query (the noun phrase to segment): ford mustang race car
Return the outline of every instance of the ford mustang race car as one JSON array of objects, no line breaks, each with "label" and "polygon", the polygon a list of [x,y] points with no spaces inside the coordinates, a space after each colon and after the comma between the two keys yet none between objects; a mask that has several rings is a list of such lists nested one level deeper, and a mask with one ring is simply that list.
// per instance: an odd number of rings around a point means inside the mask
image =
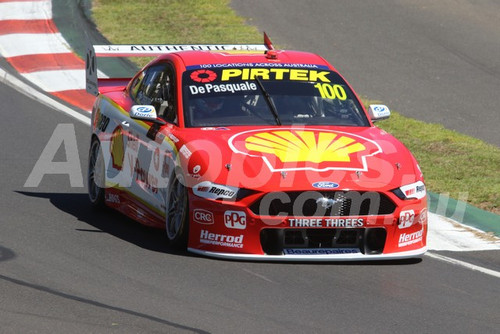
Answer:
[{"label": "ford mustang race car", "polygon": [[[426,251],[427,222],[426,189],[421,171],[414,157],[398,140],[372,123],[389,117],[390,111],[385,105],[371,105],[366,109],[350,86],[334,67],[320,56],[304,52],[276,50],[266,36],[262,45],[93,45],[87,51],[87,91],[97,96],[92,112],[92,125],[88,172],[88,193],[93,207],[111,207],[145,225],[165,229],[170,244],[201,255],[233,259],[296,261],[374,260],[419,257]],[[123,57],[127,56],[153,56],[157,57],[131,78],[97,78],[97,61],[98,57]]]}]

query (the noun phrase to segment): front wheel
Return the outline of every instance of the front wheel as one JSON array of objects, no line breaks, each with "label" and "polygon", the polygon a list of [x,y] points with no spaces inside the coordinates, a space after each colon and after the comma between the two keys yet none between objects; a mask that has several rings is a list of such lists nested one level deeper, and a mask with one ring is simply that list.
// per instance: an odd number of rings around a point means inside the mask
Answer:
[{"label": "front wheel", "polygon": [[189,228],[188,224],[188,194],[187,189],[184,184],[184,179],[181,174],[172,176],[168,190],[166,210],[166,232],[170,244],[176,248],[185,249],[187,245],[188,233]]},{"label": "front wheel", "polygon": [[98,139],[94,138],[91,143],[91,146],[89,152],[89,158],[87,180],[88,189],[88,193],[91,205],[95,208],[103,208],[105,200],[105,172],[104,159],[102,154],[101,147],[100,143]]}]

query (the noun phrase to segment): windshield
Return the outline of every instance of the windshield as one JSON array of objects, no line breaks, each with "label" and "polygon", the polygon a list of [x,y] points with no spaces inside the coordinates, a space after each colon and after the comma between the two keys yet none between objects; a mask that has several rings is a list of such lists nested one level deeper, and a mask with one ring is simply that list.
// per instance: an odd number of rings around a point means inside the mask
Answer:
[{"label": "windshield", "polygon": [[183,94],[185,123],[187,127],[246,125],[326,125],[349,126],[369,126],[369,123],[356,97],[339,75],[323,66],[310,65],[306,68],[288,67],[269,68],[259,67],[255,64],[245,64],[256,66],[248,67],[213,68],[218,65],[212,65],[190,67],[183,75]]}]

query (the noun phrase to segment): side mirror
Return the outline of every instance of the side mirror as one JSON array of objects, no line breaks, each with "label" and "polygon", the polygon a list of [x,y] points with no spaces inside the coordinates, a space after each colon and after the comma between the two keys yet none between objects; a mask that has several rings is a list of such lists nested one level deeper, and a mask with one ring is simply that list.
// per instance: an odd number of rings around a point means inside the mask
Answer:
[{"label": "side mirror", "polygon": [[369,108],[368,112],[371,120],[374,122],[381,120],[388,119],[390,116],[390,111],[388,107],[384,105],[380,105],[378,104],[376,105],[370,105]]},{"label": "side mirror", "polygon": [[143,121],[147,121],[160,124],[165,124],[167,123],[157,117],[157,115],[155,107],[150,105],[134,105],[131,109],[129,114],[132,119],[142,120]]}]

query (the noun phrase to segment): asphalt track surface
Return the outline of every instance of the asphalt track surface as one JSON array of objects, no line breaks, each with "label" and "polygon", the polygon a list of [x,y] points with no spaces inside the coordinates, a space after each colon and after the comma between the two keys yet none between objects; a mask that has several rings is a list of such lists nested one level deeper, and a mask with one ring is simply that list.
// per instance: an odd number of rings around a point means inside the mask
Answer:
[{"label": "asphalt track surface", "polygon": [[[0,333],[54,332],[89,333],[171,332],[252,333],[320,333],[345,332],[398,333],[431,332],[442,333],[499,331],[500,321],[498,317],[500,284],[499,278],[426,257],[421,261],[324,264],[293,264],[238,262],[214,260],[171,251],[162,232],[145,228],[113,212],[96,213],[90,209],[84,187],[72,187],[68,175],[45,175],[37,187],[23,187],[58,125],[69,124],[62,137],[68,146],[76,138],[83,182],[87,158],[89,130],[88,126],[52,109],[45,107],[0,83],[0,113],[5,116],[0,128],[2,185],[0,192],[1,231],[0,236]],[[492,252],[448,253],[443,254],[494,270],[500,271],[499,251]],[[67,161],[62,143],[53,161]]]},{"label": "asphalt track surface", "polygon": [[[58,126],[67,123],[63,138],[67,144],[76,138],[82,183],[86,169],[89,131],[88,126],[41,104],[0,83],[0,113],[3,117],[0,127],[0,170],[2,177],[0,192],[0,333],[117,333],[146,332],[169,333],[183,332],[238,333],[299,333],[368,332],[431,333],[498,332],[500,321],[498,316],[500,288],[499,278],[427,257],[421,261],[324,264],[290,264],[225,261],[209,259],[172,251],[166,244],[163,233],[143,227],[114,212],[96,213],[90,209],[85,188],[71,186],[68,175],[45,175],[37,187],[23,187],[38,159]],[[500,272],[499,251],[461,253],[439,253]],[[53,161],[65,162],[67,158],[62,145]],[[3,61],[0,67],[8,67]]]},{"label": "asphalt track surface", "polygon": [[232,7],[242,16],[248,18],[250,23],[267,32],[275,43],[283,47],[319,53],[337,67],[358,92],[369,99],[383,101],[391,108],[407,116],[430,122],[442,124],[446,127],[500,146],[500,94],[500,0],[481,1],[469,0],[372,0],[368,1],[350,0],[317,0],[313,1],[297,0],[232,0]]}]

